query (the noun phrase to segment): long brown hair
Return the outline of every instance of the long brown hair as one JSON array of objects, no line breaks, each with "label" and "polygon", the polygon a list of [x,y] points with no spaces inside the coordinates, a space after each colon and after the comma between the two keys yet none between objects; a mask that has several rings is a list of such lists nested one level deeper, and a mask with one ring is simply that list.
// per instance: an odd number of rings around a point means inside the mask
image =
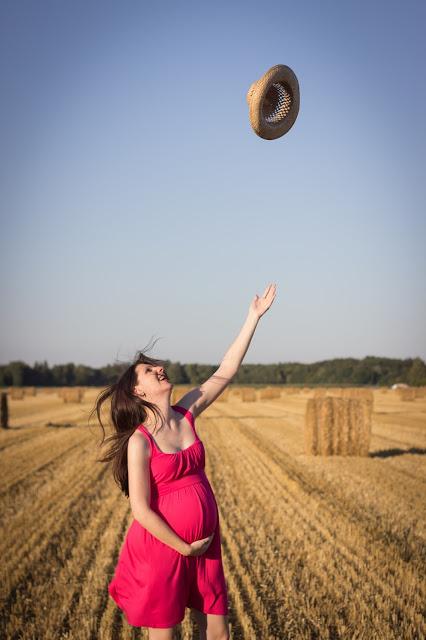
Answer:
[{"label": "long brown hair", "polygon": [[[121,373],[117,381],[111,384],[100,393],[95,401],[95,405],[89,416],[89,422],[95,411],[103,432],[102,440],[99,446],[112,442],[105,455],[97,460],[99,462],[112,463],[112,468],[114,480],[120,487],[125,496],[129,497],[128,469],[127,464],[127,450],[128,440],[138,426],[146,420],[148,413],[147,408],[151,409],[155,415],[155,427],[157,423],[157,417],[162,420],[162,414],[156,405],[145,400],[134,394],[134,387],[138,384],[136,368],[137,364],[165,365],[166,361],[149,357],[144,351],[138,351],[131,365]],[[102,404],[111,398],[109,414],[115,432],[105,439],[105,431],[101,416]]]}]

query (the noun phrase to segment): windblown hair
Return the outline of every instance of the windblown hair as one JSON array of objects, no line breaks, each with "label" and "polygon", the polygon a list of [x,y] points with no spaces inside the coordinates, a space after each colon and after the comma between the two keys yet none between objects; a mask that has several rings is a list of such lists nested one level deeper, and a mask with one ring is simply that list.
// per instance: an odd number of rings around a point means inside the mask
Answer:
[{"label": "windblown hair", "polygon": [[[148,357],[144,351],[138,351],[131,365],[119,376],[118,380],[100,392],[95,402],[95,406],[90,414],[89,419],[96,413],[103,432],[102,440],[100,446],[107,443],[112,442],[110,447],[102,458],[97,459],[98,462],[112,463],[113,476],[115,481],[120,487],[125,496],[129,498],[128,468],[127,463],[127,448],[129,439],[139,425],[145,421],[148,415],[148,408],[155,412],[155,427],[157,423],[157,416],[160,420],[162,426],[162,413],[156,405],[136,396],[133,390],[138,383],[136,368],[138,364],[164,365],[166,361]],[[105,429],[101,417],[102,405],[110,399],[109,411],[114,433],[105,439]]]}]

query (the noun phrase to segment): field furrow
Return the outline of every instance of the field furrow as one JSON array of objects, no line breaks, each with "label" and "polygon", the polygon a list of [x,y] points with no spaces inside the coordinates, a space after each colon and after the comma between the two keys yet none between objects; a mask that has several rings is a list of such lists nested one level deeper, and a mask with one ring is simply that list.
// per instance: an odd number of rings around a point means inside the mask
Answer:
[{"label": "field furrow", "polygon": [[[404,561],[412,560],[422,567],[426,561],[425,528],[426,513],[422,490],[412,478],[397,479],[389,474],[384,474],[380,460],[375,465],[370,458],[354,458],[355,464],[348,468],[348,458],[342,457],[300,456],[294,457],[286,453],[280,440],[275,437],[277,428],[266,428],[258,429],[256,420],[242,418],[236,420],[236,424],[244,425],[243,430],[251,433],[257,446],[261,448],[280,466],[284,465],[287,474],[304,486],[308,493],[315,493],[319,499],[322,495],[330,497],[329,503],[340,505],[342,512],[352,516],[354,522],[364,522],[377,540],[394,541],[399,553]],[[411,527],[398,533],[395,530],[395,510],[402,515],[404,512]],[[389,488],[385,500],[380,500],[377,492],[383,490],[385,482]],[[288,425],[284,422],[280,431],[286,430]],[[358,501],[354,498],[358,490]],[[325,472],[329,477],[325,478]]]},{"label": "field furrow", "polygon": [[[241,554],[244,558],[258,548],[262,550],[246,569],[257,575],[257,585],[264,594],[264,598],[269,601],[269,617],[278,620],[283,633],[288,633],[297,624],[300,632],[304,627],[307,639],[314,630],[314,622],[329,599],[333,599],[333,609],[340,614],[338,623],[342,624],[347,616],[344,606],[344,592],[360,586],[361,582],[356,571],[352,570],[351,579],[341,573],[343,561],[339,558],[330,563],[330,559],[334,554],[324,547],[328,542],[333,548],[333,539],[327,539],[312,522],[312,518],[292,510],[289,499],[283,511],[284,500],[268,477],[261,474],[258,460],[246,459],[243,464],[241,456],[235,477],[227,477],[224,486],[236,486],[240,489],[233,502],[227,502],[228,493],[219,497],[226,502],[224,508],[228,514],[232,513],[232,521],[236,532],[235,537],[241,548]],[[308,610],[304,595],[316,584],[316,601],[318,605],[315,615],[304,615]],[[320,563],[313,553],[314,563],[308,564],[309,549],[314,549],[321,545]],[[248,513],[236,502],[242,498],[243,503],[250,505]],[[334,581],[335,571],[339,571],[339,585]],[[244,491],[244,479],[249,487]],[[368,604],[362,604],[368,614]],[[291,595],[291,605],[287,600]],[[275,513],[270,517],[271,509]]]},{"label": "field furrow", "polygon": [[[67,508],[58,520],[57,514],[50,514],[46,522],[46,535],[41,545],[38,539],[36,550],[32,549],[30,562],[26,562],[26,569],[21,565],[11,572],[8,569],[8,586],[10,590],[5,600],[0,626],[0,637],[4,630],[5,637],[10,637],[11,630],[16,628],[16,620],[24,619],[28,626],[29,622],[36,623],[38,618],[38,605],[40,598],[48,598],[47,604],[54,601],[56,580],[58,576],[60,567],[64,565],[72,555],[75,547],[78,543],[80,532],[89,525],[92,514],[102,499],[110,490],[109,483],[101,484],[107,473],[107,466],[97,470],[93,477],[94,483],[86,487],[81,493],[70,496],[67,504]],[[46,592],[46,584],[50,584],[50,589]]]},{"label": "field furrow", "polygon": [[11,492],[23,481],[33,473],[37,473],[57,457],[66,457],[67,453],[76,447],[82,446],[89,441],[90,436],[89,432],[85,432],[82,428],[75,428],[71,429],[64,429],[62,433],[58,433],[57,430],[53,430],[46,429],[47,433],[43,436],[31,439],[22,444],[20,448],[19,455],[14,451],[7,451],[2,454],[2,462],[10,469],[10,473],[0,479],[0,499],[6,492]]},{"label": "field furrow", "polygon": [[5,575],[2,581],[2,596],[11,592],[24,574],[28,571],[35,558],[41,558],[49,545],[52,533],[68,532],[67,522],[72,516],[73,511],[87,495],[92,495],[98,483],[106,473],[106,468],[99,466],[95,467],[88,459],[83,459],[81,470],[68,470],[69,481],[56,485],[51,483],[50,487],[52,494],[48,499],[43,499],[38,502],[36,496],[32,508],[25,511],[16,518],[12,519],[8,527],[11,536],[8,540],[2,539],[0,543],[0,552],[2,556],[8,558],[7,566],[1,568],[5,570]]},{"label": "field furrow", "polygon": [[[70,498],[76,496],[79,491],[84,492],[84,487],[92,483],[100,469],[100,463],[96,463],[89,454],[86,448],[80,450],[74,449],[69,459],[61,460],[61,466],[54,470],[56,475],[50,475],[41,485],[29,488],[21,502],[17,501],[14,507],[15,513],[11,510],[7,512],[7,526],[10,538],[0,540],[0,553],[8,552],[17,565],[21,563],[20,553],[25,556],[27,546],[32,549],[32,536],[43,536],[47,529],[46,521],[53,515],[58,517],[68,509]],[[10,505],[11,499],[6,501],[5,507]],[[26,533],[24,541],[22,537],[22,530]]]},{"label": "field furrow", "polygon": [[[326,556],[330,561],[330,565],[339,575],[338,588],[340,592],[343,586],[349,594],[355,588],[365,587],[363,574],[368,575],[370,570],[371,556],[363,550],[368,541],[358,545],[359,532],[349,521],[349,530],[345,522],[342,531],[335,532],[335,524],[340,510],[330,512],[329,505],[323,500],[325,508],[319,509],[315,499],[312,507],[302,519],[301,510],[306,499],[310,497],[309,484],[305,480],[299,488],[300,474],[293,482],[294,490],[291,497],[299,503],[299,510],[289,512],[289,479],[286,475],[287,469],[282,472],[278,466],[278,477],[275,469],[275,479],[279,482],[274,484],[274,475],[270,452],[261,454],[264,438],[256,442],[255,447],[250,447],[248,442],[242,442],[242,436],[247,435],[245,428],[239,427],[240,433],[237,439],[232,437],[233,426],[230,426],[220,446],[222,465],[228,450],[239,452],[238,463],[238,477],[241,477],[242,466],[247,465],[247,481],[256,479],[255,486],[256,492],[263,488],[263,499],[265,504],[271,503],[275,504],[273,512],[279,514],[284,497],[286,509],[281,513],[281,525],[296,522],[303,527],[305,536],[303,543],[308,548],[314,549],[320,545],[323,553],[325,543],[329,545]],[[418,576],[407,569],[403,562],[402,575],[396,571],[395,585],[388,586],[388,577],[382,580],[370,577],[371,587],[377,600],[377,593],[382,593],[383,602],[392,601],[395,615],[401,616],[408,615],[412,612],[415,617],[419,612],[419,600],[416,607],[411,611],[404,606],[404,599],[409,593]],[[327,563],[320,569],[326,576],[326,580],[331,586],[335,581],[335,574],[327,576]],[[398,596],[400,578],[407,586],[407,593]],[[362,605],[367,615],[372,603],[368,597]],[[322,537],[318,540],[308,540],[306,536],[318,535],[318,527]],[[352,548],[345,541],[354,537],[357,542]],[[380,556],[377,564],[379,571],[382,562],[390,558]],[[250,503],[253,498],[252,491],[245,501]],[[220,433],[224,431],[224,422],[220,421]],[[346,571],[346,585],[340,583]],[[240,531],[244,524],[239,522],[236,528]],[[260,512],[263,503],[260,498],[258,506]],[[228,479],[226,486],[232,486],[232,480]],[[258,474],[262,465],[264,474]],[[340,519],[345,518],[346,514],[341,513]],[[325,526],[324,521],[329,522],[331,526]],[[263,456],[263,465],[258,464]],[[337,596],[332,593],[334,603]],[[353,612],[359,616],[359,610]]]},{"label": "field furrow", "polygon": [[267,439],[260,436],[258,429],[246,423],[243,428],[239,422],[236,426],[240,433],[248,437],[259,449],[265,453],[267,460],[275,462],[278,469],[284,469],[286,481],[289,477],[303,487],[307,494],[316,496],[324,508],[328,509],[331,520],[339,514],[349,520],[356,526],[364,528],[366,532],[378,544],[388,549],[390,545],[392,555],[400,556],[405,565],[408,560],[420,569],[426,563],[426,549],[422,540],[413,532],[412,528],[398,532],[394,528],[388,527],[382,513],[376,513],[372,505],[366,510],[363,503],[357,503],[354,499],[354,494],[347,496],[342,489],[342,485],[335,483],[328,482],[323,486],[321,480],[318,476],[311,473],[304,466],[303,471],[296,460],[284,454],[278,454],[273,445]]}]

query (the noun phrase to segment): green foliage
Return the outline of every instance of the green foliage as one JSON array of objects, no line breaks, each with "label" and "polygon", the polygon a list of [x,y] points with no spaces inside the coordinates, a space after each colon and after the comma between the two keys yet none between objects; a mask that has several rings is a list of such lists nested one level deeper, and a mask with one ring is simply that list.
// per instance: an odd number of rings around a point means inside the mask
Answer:
[{"label": "green foliage", "polygon": [[410,368],[407,374],[407,383],[412,386],[416,386],[420,385],[422,386],[426,385],[426,366],[424,362],[419,358],[415,358],[412,363]]},{"label": "green foliage", "polygon": [[[260,384],[321,385],[325,384],[389,386],[396,382],[403,382],[413,386],[426,385],[426,364],[420,357],[403,360],[372,356],[368,356],[360,360],[352,358],[338,358],[306,364],[294,362],[267,364],[242,364],[232,382],[236,384]],[[80,364],[70,363],[49,367],[46,361],[40,363],[36,361],[33,368],[21,361],[13,361],[6,365],[0,365],[0,386],[105,386],[114,382],[130,363],[107,365],[100,368],[94,368]],[[218,368],[217,364],[212,365],[193,363],[183,364],[166,360],[165,366],[172,383],[198,385],[212,375]]]}]

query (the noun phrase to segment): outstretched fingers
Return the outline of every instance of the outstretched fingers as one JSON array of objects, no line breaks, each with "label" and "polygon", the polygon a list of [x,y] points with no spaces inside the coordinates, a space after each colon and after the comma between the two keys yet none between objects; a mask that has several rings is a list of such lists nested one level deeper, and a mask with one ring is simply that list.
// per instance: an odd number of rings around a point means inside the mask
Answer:
[{"label": "outstretched fingers", "polygon": [[276,284],[271,283],[271,284],[268,285],[265,290],[263,296],[265,299],[270,293],[270,297],[271,296],[275,295],[276,289]]}]

